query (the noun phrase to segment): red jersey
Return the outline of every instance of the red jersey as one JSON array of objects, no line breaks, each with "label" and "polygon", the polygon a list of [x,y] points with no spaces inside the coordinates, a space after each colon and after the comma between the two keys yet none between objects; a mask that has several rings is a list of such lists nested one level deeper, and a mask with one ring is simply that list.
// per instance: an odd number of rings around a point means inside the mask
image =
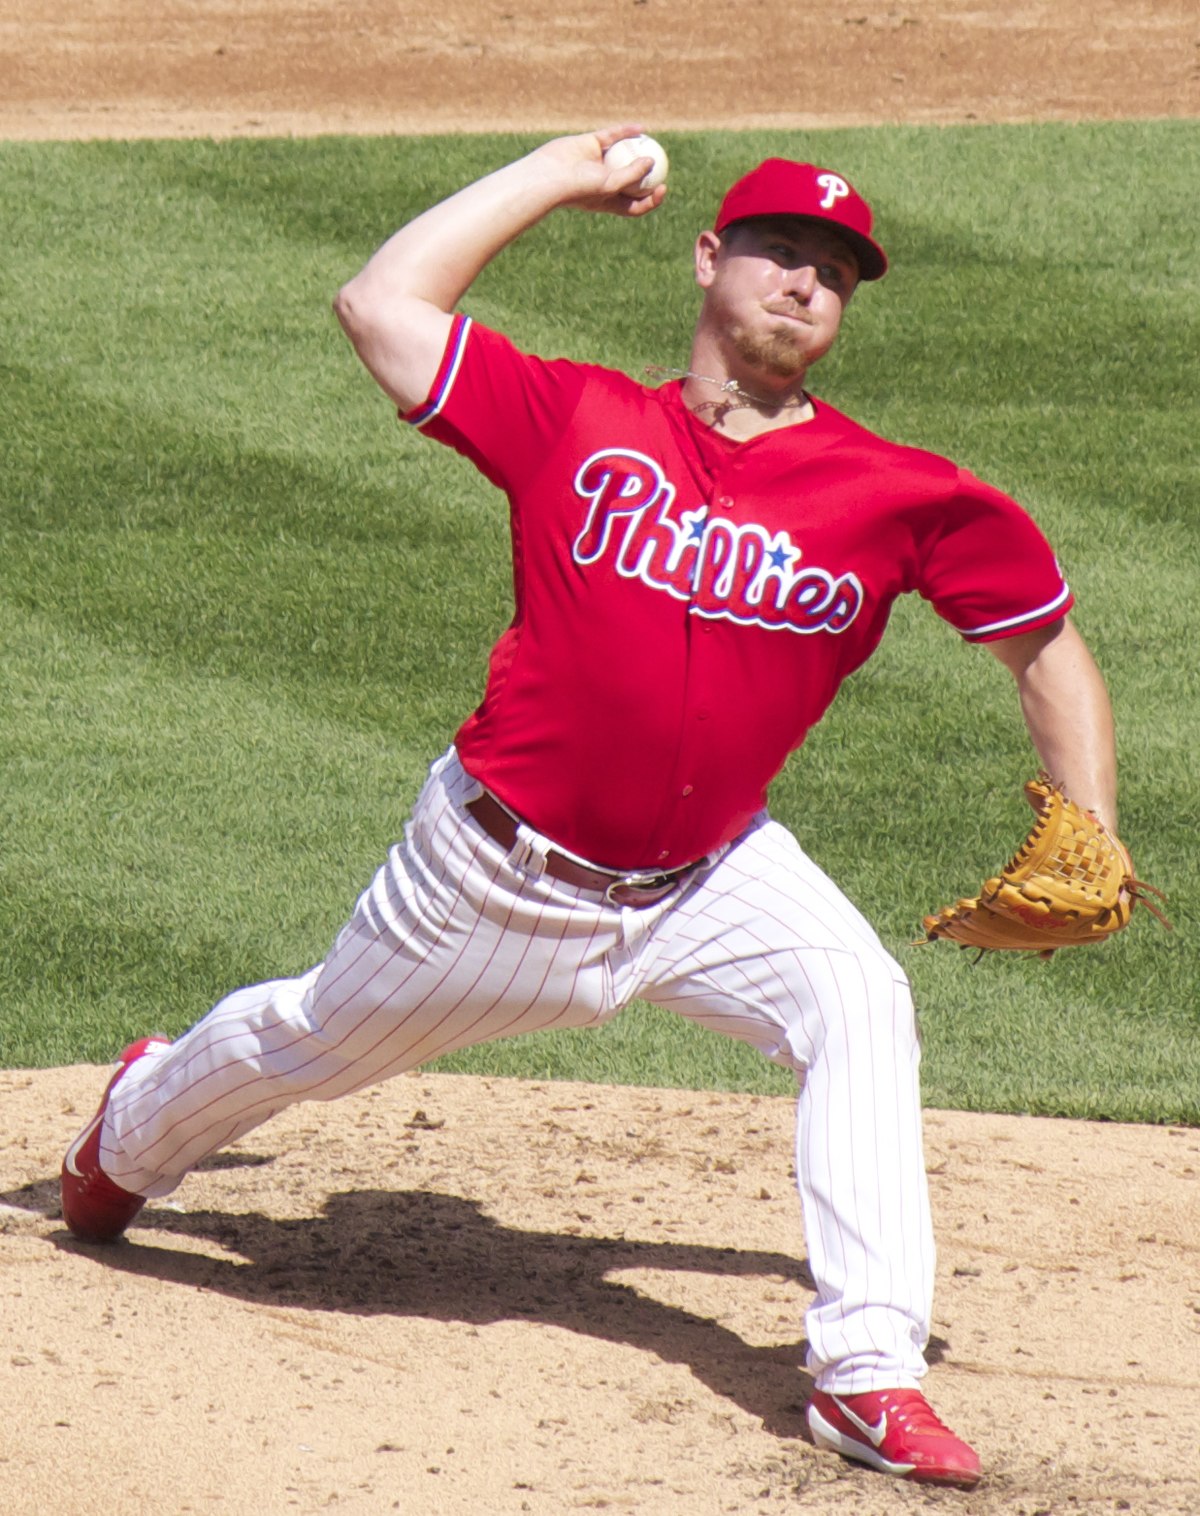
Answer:
[{"label": "red jersey", "polygon": [[533,827],[587,861],[616,869],[669,869],[691,862],[738,835],[765,804],[767,786],[825,711],[839,686],[877,648],[896,596],[914,590],[969,641],[984,641],[1034,629],[1064,616],[1073,600],[1044,536],[1017,503],[942,457],[887,442],[819,400],[813,419],[736,443],[715,432],[686,409],[678,380],[653,389],[602,367],[523,355],[505,337],[459,316],[428,401],[405,418],[466,456],[510,499],[516,615],[492,651],[485,697],[455,737],[463,766]]}]

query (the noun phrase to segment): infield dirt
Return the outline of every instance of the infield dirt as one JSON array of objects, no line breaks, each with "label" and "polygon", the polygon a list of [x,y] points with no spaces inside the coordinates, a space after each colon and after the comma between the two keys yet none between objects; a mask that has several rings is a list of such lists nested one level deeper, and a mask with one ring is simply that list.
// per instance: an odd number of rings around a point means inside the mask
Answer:
[{"label": "infield dirt", "polygon": [[[412,1074],[341,1104],[294,1109],[191,1177],[170,1204],[150,1205],[126,1242],[105,1251],[73,1245],[58,1220],[56,1176],[63,1148],[95,1106],[106,1071],[80,1067],[0,1074],[0,1218],[4,1287],[0,1501],[10,1516],[314,1512],[446,1516],[603,1510],[669,1516],[797,1509],[815,1513],[952,1511],[971,1516],[1196,1516],[1200,1492],[1200,1131],[928,1112],[927,1145],[940,1253],[929,1393],[941,1413],[980,1448],[988,1474],[971,1495],[897,1485],[813,1450],[804,1430],[803,1313],[811,1293],[792,1178],[790,1100]],[[377,1],[207,0],[0,0],[0,136],[25,139],[581,128],[610,119],[641,119],[650,130],[1200,115],[1200,24],[1192,0],[1069,0],[982,9],[920,0],[890,10],[841,4],[813,13],[772,0],[595,0],[591,5],[455,0],[414,11]]]}]

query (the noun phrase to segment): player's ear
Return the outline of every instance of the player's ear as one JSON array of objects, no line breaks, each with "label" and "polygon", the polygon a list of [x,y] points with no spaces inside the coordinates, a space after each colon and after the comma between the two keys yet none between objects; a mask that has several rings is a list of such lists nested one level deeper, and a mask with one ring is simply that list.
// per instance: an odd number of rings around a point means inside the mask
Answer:
[{"label": "player's ear", "polygon": [[703,289],[707,289],[713,281],[719,252],[721,245],[721,240],[717,233],[707,230],[700,233],[697,238],[694,251],[695,273],[696,283]]}]

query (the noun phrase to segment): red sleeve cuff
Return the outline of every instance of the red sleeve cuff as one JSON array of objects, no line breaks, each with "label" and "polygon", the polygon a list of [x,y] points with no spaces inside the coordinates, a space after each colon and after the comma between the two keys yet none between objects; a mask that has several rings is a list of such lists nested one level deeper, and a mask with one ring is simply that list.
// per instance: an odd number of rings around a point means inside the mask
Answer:
[{"label": "red sleeve cuff", "polygon": [[451,394],[461,363],[472,319],[459,313],[454,318],[444,353],[428,397],[423,403],[406,412],[400,412],[400,419],[416,427],[422,426],[439,414]]}]

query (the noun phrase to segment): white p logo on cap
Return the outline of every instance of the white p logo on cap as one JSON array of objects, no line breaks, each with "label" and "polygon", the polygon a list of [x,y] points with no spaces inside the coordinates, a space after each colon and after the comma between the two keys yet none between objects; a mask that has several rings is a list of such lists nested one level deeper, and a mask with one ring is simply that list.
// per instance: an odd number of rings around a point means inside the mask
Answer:
[{"label": "white p logo on cap", "polygon": [[848,196],[850,192],[848,184],[838,175],[826,171],[817,176],[816,182],[825,192],[825,196],[820,202],[820,207],[826,210],[831,209],[837,201]]}]

